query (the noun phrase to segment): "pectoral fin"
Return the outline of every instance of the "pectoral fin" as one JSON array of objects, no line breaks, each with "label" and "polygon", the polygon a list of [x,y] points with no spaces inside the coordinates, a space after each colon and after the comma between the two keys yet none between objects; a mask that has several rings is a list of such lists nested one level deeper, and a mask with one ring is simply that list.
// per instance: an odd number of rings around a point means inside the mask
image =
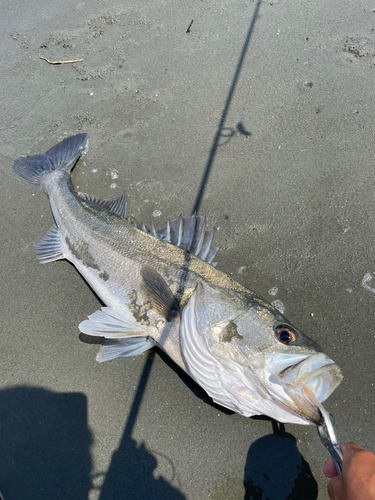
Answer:
[{"label": "pectoral fin", "polygon": [[102,362],[120,357],[126,357],[138,355],[151,348],[157,343],[150,337],[148,331],[136,322],[130,311],[124,305],[124,316],[119,316],[111,307],[104,307],[90,316],[88,320],[83,321],[79,326],[80,331],[85,334],[95,337],[105,337],[103,346],[98,353],[96,358],[98,362]]},{"label": "pectoral fin", "polygon": [[127,306],[124,306],[124,317],[120,317],[111,307],[104,307],[91,315],[88,320],[83,321],[79,326],[80,331],[88,335],[104,337],[107,339],[139,337],[149,335],[145,328],[138,324],[130,312],[131,311],[127,311]]},{"label": "pectoral fin", "polygon": [[142,265],[141,274],[142,278],[141,293],[145,300],[151,302],[151,307],[155,312],[168,321],[171,321],[174,317],[180,313],[180,308],[177,300],[170,289],[168,285],[160,274],[151,266],[147,264]]}]

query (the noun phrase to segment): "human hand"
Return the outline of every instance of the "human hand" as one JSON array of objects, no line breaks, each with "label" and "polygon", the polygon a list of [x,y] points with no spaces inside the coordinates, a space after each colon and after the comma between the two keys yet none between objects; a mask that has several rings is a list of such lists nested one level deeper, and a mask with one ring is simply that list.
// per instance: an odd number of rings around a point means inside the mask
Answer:
[{"label": "human hand", "polygon": [[332,457],[328,459],[324,466],[323,471],[326,476],[331,479],[328,485],[328,493],[331,500],[375,500],[375,456],[370,452],[365,450],[356,443],[351,442],[340,445],[343,455],[342,475],[338,476]]}]

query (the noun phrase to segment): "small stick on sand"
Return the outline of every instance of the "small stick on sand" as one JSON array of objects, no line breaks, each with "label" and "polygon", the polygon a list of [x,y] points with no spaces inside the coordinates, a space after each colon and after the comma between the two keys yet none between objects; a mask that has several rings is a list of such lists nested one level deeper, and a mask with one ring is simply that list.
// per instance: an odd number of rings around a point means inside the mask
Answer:
[{"label": "small stick on sand", "polygon": [[190,29],[193,23],[193,20],[192,20],[186,32],[186,33],[190,33]]},{"label": "small stick on sand", "polygon": [[79,59],[66,61],[51,61],[44,57],[40,56],[40,59],[42,59],[46,61],[50,64],[61,64],[74,63],[83,61],[83,59]]}]

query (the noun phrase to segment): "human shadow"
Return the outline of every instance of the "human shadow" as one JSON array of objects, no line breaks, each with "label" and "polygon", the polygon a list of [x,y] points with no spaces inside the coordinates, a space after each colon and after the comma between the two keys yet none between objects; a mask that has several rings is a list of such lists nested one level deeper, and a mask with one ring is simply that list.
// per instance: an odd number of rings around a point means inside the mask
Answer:
[{"label": "human shadow", "polygon": [[43,499],[64,500],[87,500],[91,484],[90,474],[91,468],[90,447],[92,443],[92,435],[87,423],[87,397],[81,393],[59,393],[38,387],[18,386],[0,391],[0,488],[6,500],[39,500]]},{"label": "human shadow", "polygon": [[[87,397],[81,393],[58,393],[39,387],[18,386],[0,391],[0,490],[6,500],[88,500],[89,491],[93,489],[92,472],[91,447],[93,440],[87,421]],[[161,476],[157,477],[153,475],[157,466],[157,459],[143,444],[139,445],[129,436],[137,413],[133,411],[118,449],[114,454],[100,494],[100,499],[126,499],[139,500],[148,499],[184,500],[184,496]],[[174,475],[173,464],[169,461],[170,469]],[[168,457],[162,456],[163,462],[168,461]],[[136,404],[140,403],[138,390]],[[150,367],[146,365],[146,374]]]},{"label": "human shadow", "polygon": [[245,500],[316,500],[318,496],[318,488],[317,483],[313,476],[309,465],[300,453],[297,447],[296,438],[291,434],[285,431],[285,426],[271,419],[273,434],[264,436],[253,443],[250,448],[247,457],[244,474]]}]

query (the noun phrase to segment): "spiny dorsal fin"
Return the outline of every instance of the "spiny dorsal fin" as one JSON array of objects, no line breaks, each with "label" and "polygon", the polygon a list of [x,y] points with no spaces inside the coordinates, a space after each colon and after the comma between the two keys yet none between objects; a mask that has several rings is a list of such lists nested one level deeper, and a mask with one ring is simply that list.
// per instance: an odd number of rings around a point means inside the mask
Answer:
[{"label": "spiny dorsal fin", "polygon": [[151,308],[158,314],[163,317],[168,321],[172,320],[180,311],[180,308],[176,298],[163,278],[153,267],[147,264],[144,264],[141,269],[142,282],[141,291],[145,299],[151,302]]},{"label": "spiny dorsal fin", "polygon": [[123,219],[126,219],[127,195],[125,192],[119,196],[109,200],[104,200],[97,198],[93,196],[82,193],[78,193],[81,199],[96,207],[103,208],[119,216]]},{"label": "spiny dorsal fin", "polygon": [[214,229],[206,230],[206,216],[197,216],[195,215],[185,218],[180,215],[177,219],[167,221],[167,225],[160,231],[155,231],[153,224],[147,225],[142,224],[139,229],[163,241],[166,241],[202,259],[211,264],[213,259],[219,248],[211,246],[212,239],[214,234]]}]

